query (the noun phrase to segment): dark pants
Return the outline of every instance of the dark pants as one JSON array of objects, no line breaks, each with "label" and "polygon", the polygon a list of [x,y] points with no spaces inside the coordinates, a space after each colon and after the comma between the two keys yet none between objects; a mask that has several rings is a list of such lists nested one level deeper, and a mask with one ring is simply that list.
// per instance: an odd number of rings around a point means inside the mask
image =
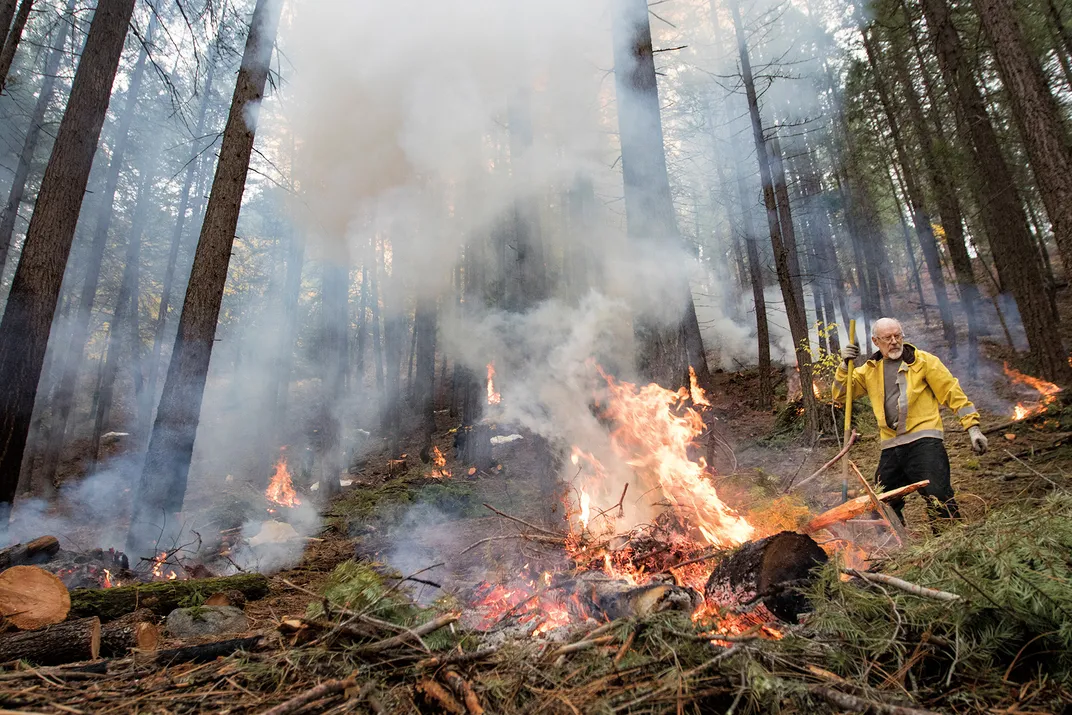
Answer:
[{"label": "dark pants", "polygon": [[[931,483],[920,491],[926,501],[927,511],[933,527],[937,532],[937,519],[959,519],[959,511],[951,484],[949,459],[943,441],[937,438],[923,438],[908,444],[882,450],[876,477],[884,492],[928,479]],[[905,500],[901,498],[888,502],[904,524],[903,511]]]}]

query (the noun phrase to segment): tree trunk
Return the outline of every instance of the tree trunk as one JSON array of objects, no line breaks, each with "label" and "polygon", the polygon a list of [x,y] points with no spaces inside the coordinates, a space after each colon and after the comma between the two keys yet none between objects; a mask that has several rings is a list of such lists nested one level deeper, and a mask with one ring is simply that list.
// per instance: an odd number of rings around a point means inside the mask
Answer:
[{"label": "tree trunk", "polygon": [[372,282],[370,286],[372,311],[372,336],[373,340],[372,347],[376,372],[376,386],[382,397],[384,386],[384,363],[383,353],[384,347],[381,338],[379,275],[382,268],[382,254],[378,249],[377,241],[374,237]]},{"label": "tree trunk", "polygon": [[782,237],[788,256],[791,280],[798,304],[803,308],[807,325],[806,304],[803,288],[803,272],[799,254],[799,248],[789,195],[780,141],[776,129],[767,144]]},{"label": "tree trunk", "polygon": [[757,242],[757,235],[754,225],[743,168],[738,161],[737,170],[738,195],[741,206],[741,224],[747,256],[749,274],[753,295],[756,316],[759,380],[759,406],[761,410],[768,410],[772,408],[773,393],[770,339],[761,262]]},{"label": "tree trunk", "polygon": [[[657,251],[663,246],[674,255],[683,247],[674,212],[666,164],[658,91],[646,0],[618,0],[614,28],[615,77],[628,235],[635,241],[643,242]],[[688,367],[692,366],[703,381],[707,367],[686,272],[682,270],[679,278],[680,316],[676,325],[660,324],[646,309],[634,317],[634,327],[638,348],[638,367],[643,377],[673,390],[689,384]]]},{"label": "tree trunk", "polygon": [[18,0],[0,0],[0,39],[0,43],[4,42],[9,33],[16,10]]},{"label": "tree trunk", "polygon": [[[116,200],[121,173],[125,163],[125,157],[131,138],[131,130],[141,89],[148,63],[148,53],[143,45],[131,79],[106,175],[102,202],[99,207],[78,308],[76,312],[70,340],[61,363],[60,377],[52,402],[52,430],[45,454],[42,482],[47,488],[53,484],[65,442],[71,413],[74,406],[78,378],[91,328],[92,314],[105,256],[112,219],[116,209]],[[155,17],[149,31],[150,38],[155,28]]]},{"label": "tree trunk", "polygon": [[1072,265],[1072,159],[1059,107],[1047,83],[1047,79],[1037,58],[1033,55],[1017,16],[1012,0],[973,0],[972,4],[978,14],[993,51],[996,64],[1012,108],[1012,114],[1024,143],[1039,191],[1053,227],[1054,236],[1067,271]]},{"label": "tree trunk", "polygon": [[421,425],[421,448],[427,450],[431,448],[435,430],[434,397],[434,387],[437,317],[437,304],[434,297],[420,296],[417,303],[415,319],[415,326],[417,338],[416,353],[416,372],[414,388],[414,401]]},{"label": "tree trunk", "polygon": [[152,524],[181,510],[222,298],[257,127],[250,125],[251,113],[262,99],[281,11],[281,2],[258,0],[253,15],[221,148],[219,160],[181,314],[176,341],[142,473],[128,540],[128,552],[137,553],[153,543],[160,530]]},{"label": "tree trunk", "polygon": [[[182,243],[191,193],[201,163],[195,155],[187,166],[184,182],[180,195],[176,222],[172,233],[167,263],[163,280],[161,296],[154,328],[154,341],[149,367],[147,385],[144,392],[144,400],[148,403],[141,405],[139,411],[141,436],[138,441],[140,447],[149,437],[152,408],[155,399],[162,349],[178,259]],[[204,94],[193,136],[197,141],[204,135],[208,109],[213,97],[213,86],[216,64],[211,58],[206,77]],[[197,216],[199,212],[194,212],[193,217]]]},{"label": "tree trunk", "polygon": [[798,302],[797,293],[794,289],[788,249],[783,238],[778,212],[778,208],[766,140],[764,136],[755,86],[753,79],[746,37],[737,0],[730,0],[729,5],[732,14],[741,66],[742,79],[746,89],[753,136],[759,167],[776,269],[785,305],[790,330],[794,343],[804,398],[805,420],[804,436],[809,442],[818,436],[818,406],[810,386],[813,378],[809,342],[809,333],[804,306]]},{"label": "tree trunk", "polygon": [[[41,85],[13,178],[7,202],[0,216],[0,280],[2,278],[19,210],[22,203],[34,158],[44,124],[45,116],[54,97],[60,66],[65,56],[64,45],[69,33],[70,23],[62,20],[59,24],[58,34],[46,61]],[[77,0],[69,0],[66,14],[71,15]]]},{"label": "tree trunk", "polygon": [[[527,196],[527,192],[519,191],[520,198],[515,200],[512,213],[513,243],[516,261],[512,271],[514,279],[507,282],[506,290],[513,295],[508,302],[510,310],[525,311],[548,297],[547,274],[544,242],[540,224],[539,208],[534,198]],[[509,112],[510,163],[513,180],[519,188],[525,184],[522,158],[532,149],[533,139],[531,97],[527,91],[523,90],[518,92],[510,103]]]},{"label": "tree trunk", "polygon": [[[939,212],[949,254],[955,272],[968,325],[968,373],[973,376],[977,373],[979,352],[978,341],[980,331],[978,310],[979,294],[964,236],[962,210],[952,180],[952,174],[940,154],[939,147],[946,142],[936,110],[935,117],[939,122],[933,131],[928,130],[925,116],[905,59],[904,49],[897,40],[897,33],[890,33],[892,38],[891,53],[894,69],[909,109],[911,121],[920,144]],[[906,14],[904,20],[910,34],[914,31]],[[929,79],[924,75],[925,83]]]},{"label": "tree trunk", "polygon": [[5,89],[8,76],[20,41],[34,4],[34,0],[22,0],[13,25],[0,53],[0,93]]},{"label": "tree trunk", "polygon": [[134,4],[134,0],[101,0],[97,7],[72,88],[71,96],[38,194],[38,198],[0,328],[0,383],[6,386],[0,393],[0,529],[5,530],[16,489],[38,384],[64,272],[78,218]]},{"label": "tree trunk", "polygon": [[905,183],[907,195],[919,244],[926,263],[937,302],[945,340],[949,347],[952,358],[957,357],[957,338],[941,265],[941,259],[929,216],[926,211],[921,190],[915,178],[915,169],[907,150],[894,105],[877,61],[877,52],[874,40],[868,30],[863,30],[862,35],[873,78],[890,131],[897,159],[901,166],[901,175]]},{"label": "tree trunk", "polygon": [[976,171],[973,186],[977,193],[976,200],[985,222],[993,256],[1003,283],[1014,295],[1034,358],[1038,361],[1040,373],[1048,380],[1062,384],[1072,382],[1072,376],[1053,311],[1039,270],[1022,203],[1005,160],[979,88],[963,56],[964,52],[946,0],[923,0],[923,8],[942,70],[955,102],[964,138],[971,144]]},{"label": "tree trunk", "polygon": [[[131,314],[136,316],[138,304],[137,279],[142,237],[145,225],[152,184],[155,178],[155,170],[143,169],[142,181],[138,191],[134,215],[127,241],[127,248],[120,287],[112,319],[109,325],[106,352],[95,413],[91,447],[91,458],[96,464],[99,459],[101,439],[109,423],[114,393],[114,386],[119,367],[123,330]],[[136,368],[135,343],[131,342],[130,362],[133,372]]]}]

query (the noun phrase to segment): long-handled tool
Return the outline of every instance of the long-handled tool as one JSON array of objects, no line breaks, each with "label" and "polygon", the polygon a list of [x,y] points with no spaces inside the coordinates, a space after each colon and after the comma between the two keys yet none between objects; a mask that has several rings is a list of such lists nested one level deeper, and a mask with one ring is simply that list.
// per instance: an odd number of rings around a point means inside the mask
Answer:
[{"label": "long-handled tool", "polygon": [[[850,444],[852,433],[852,409],[854,396],[853,391],[853,375],[855,366],[854,361],[848,361],[846,365],[847,372],[845,402],[844,435],[843,444]],[[842,504],[848,500],[848,487],[850,476],[849,460],[846,456],[842,463],[843,486],[842,493]],[[849,343],[857,346],[856,325],[855,319],[849,321]]]}]

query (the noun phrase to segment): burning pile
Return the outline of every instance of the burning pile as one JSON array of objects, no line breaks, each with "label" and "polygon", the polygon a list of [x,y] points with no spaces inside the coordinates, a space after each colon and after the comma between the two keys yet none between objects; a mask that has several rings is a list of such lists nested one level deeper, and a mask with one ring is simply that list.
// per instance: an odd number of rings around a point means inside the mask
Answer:
[{"label": "burning pile", "polygon": [[435,467],[429,475],[434,478],[448,478],[452,476],[451,470],[446,469],[446,458],[437,446],[433,446],[432,451],[432,461]]},{"label": "burning pile", "polygon": [[1028,404],[1024,402],[1020,402],[1014,407],[1012,419],[1016,421],[1020,421],[1045,411],[1048,406],[1056,401],[1057,394],[1061,392],[1061,388],[1054,384],[1041,379],[1026,375],[1004,363],[1004,372],[1013,384],[1033,389],[1039,394],[1036,404]]},{"label": "burning pile", "polygon": [[265,492],[266,498],[271,502],[280,506],[291,508],[301,505],[301,500],[294,489],[292,480],[288,470],[285,457],[281,456],[276,465],[274,473]]}]

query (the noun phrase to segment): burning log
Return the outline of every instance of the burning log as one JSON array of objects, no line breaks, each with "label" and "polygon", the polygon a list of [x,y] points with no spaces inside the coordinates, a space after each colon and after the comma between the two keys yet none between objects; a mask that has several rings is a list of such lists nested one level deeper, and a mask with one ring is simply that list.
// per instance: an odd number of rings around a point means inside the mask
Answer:
[{"label": "burning log", "polygon": [[679,587],[671,583],[655,583],[639,586],[620,579],[609,578],[603,572],[588,572],[574,579],[556,581],[554,586],[566,590],[587,601],[590,611],[601,613],[611,620],[622,618],[641,617],[656,613],[668,611],[694,612],[702,601],[702,595],[691,589]]},{"label": "burning log", "polygon": [[96,615],[104,622],[112,621],[140,608],[148,608],[154,613],[162,616],[181,606],[182,602],[198,594],[224,592],[232,590],[240,591],[248,600],[257,600],[267,595],[269,590],[268,578],[260,574],[242,574],[233,576],[203,579],[164,581],[99,590],[95,589],[76,589],[70,592],[72,616]]},{"label": "burning log", "polygon": [[813,578],[811,570],[829,560],[827,555],[810,536],[786,531],[763,539],[744,544],[718,564],[713,571],[706,585],[705,594],[708,600],[721,606],[745,606],[759,600],[772,614],[784,621],[794,623],[808,605],[804,597],[794,587],[806,584]]},{"label": "burning log", "polygon": [[[812,533],[832,525],[847,521],[874,508],[870,495],[864,495],[848,501],[816,517],[803,528],[805,532]],[[878,494],[877,497],[881,502],[885,502],[908,495],[930,484],[929,480],[924,480],[904,487]]]},{"label": "burning log", "polygon": [[158,616],[147,608],[141,608],[104,626],[101,633],[101,655],[105,657],[121,657],[126,655],[129,650],[136,648],[142,651],[156,651],[160,640],[160,631],[157,625]]},{"label": "burning log", "polygon": [[56,624],[40,630],[17,633],[0,636],[0,662],[24,660],[40,665],[60,665],[68,663],[95,659],[99,656],[101,641],[101,624],[99,618],[93,617]]},{"label": "burning log", "polygon": [[71,600],[67,588],[57,576],[35,566],[14,566],[0,574],[0,613],[10,622],[21,630],[32,630],[64,621],[71,609]]},{"label": "burning log", "polygon": [[24,544],[17,544],[0,550],[0,571],[14,566],[46,563],[57,553],[60,547],[59,541],[53,536],[43,536]]}]

